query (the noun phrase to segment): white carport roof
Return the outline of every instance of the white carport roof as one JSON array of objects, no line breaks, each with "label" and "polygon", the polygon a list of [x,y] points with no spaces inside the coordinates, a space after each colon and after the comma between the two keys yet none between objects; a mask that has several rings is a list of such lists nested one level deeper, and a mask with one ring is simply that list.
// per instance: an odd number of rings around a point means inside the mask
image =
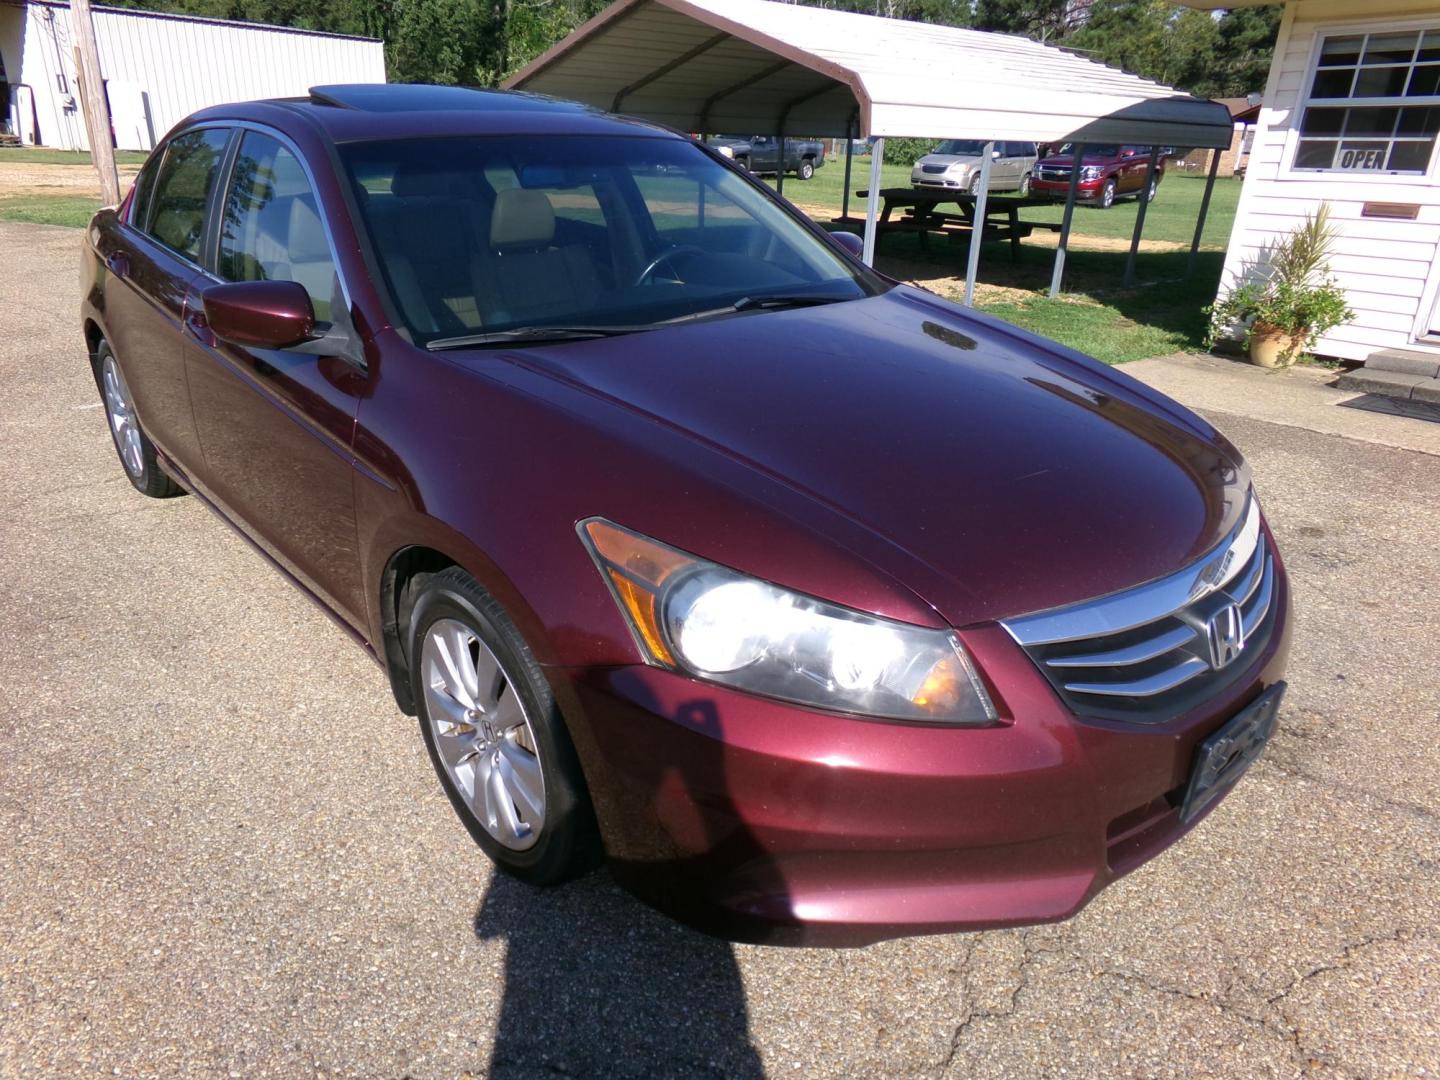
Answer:
[{"label": "white carport roof", "polygon": [[1228,148],[1233,124],[1225,107],[1025,38],[759,0],[619,0],[509,79],[505,86],[576,100],[694,132],[788,133],[841,136],[852,130],[861,135],[1089,142]]}]

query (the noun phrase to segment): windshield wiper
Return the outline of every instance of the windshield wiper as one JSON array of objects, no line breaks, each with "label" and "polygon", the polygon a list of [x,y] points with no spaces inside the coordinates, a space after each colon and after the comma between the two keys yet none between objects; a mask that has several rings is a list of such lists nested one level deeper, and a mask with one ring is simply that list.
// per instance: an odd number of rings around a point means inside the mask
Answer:
[{"label": "windshield wiper", "polygon": [[441,351],[450,349],[522,343],[529,344],[583,340],[617,336],[642,331],[645,327],[617,326],[533,326],[493,332],[436,339],[427,343],[426,348],[431,351]]},{"label": "windshield wiper", "polygon": [[732,306],[733,310],[738,311],[808,307],[844,302],[855,298],[818,294],[780,294],[772,295],[747,296],[736,301]]}]

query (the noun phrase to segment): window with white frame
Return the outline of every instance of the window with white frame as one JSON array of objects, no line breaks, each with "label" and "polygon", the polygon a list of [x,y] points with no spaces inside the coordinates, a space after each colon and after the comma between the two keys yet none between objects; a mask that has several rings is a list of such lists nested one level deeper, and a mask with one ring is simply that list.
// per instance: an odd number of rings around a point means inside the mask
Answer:
[{"label": "window with white frame", "polygon": [[1423,174],[1428,171],[1440,126],[1440,28],[1324,36],[1303,114],[1293,168],[1297,170]]}]

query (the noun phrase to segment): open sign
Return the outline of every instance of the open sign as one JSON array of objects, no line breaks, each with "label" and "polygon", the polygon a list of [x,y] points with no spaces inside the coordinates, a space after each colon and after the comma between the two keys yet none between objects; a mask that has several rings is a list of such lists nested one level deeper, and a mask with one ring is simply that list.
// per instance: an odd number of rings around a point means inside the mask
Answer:
[{"label": "open sign", "polygon": [[1336,167],[1345,170],[1380,170],[1384,168],[1385,153],[1383,149],[1341,149],[1339,153]]}]

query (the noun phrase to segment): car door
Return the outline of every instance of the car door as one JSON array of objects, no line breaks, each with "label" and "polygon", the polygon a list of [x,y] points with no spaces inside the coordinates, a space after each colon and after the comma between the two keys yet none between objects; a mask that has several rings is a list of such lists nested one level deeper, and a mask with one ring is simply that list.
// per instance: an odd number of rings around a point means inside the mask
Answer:
[{"label": "car door", "polygon": [[1127,146],[1122,148],[1123,163],[1119,173],[1118,190],[1122,193],[1134,193],[1143,188],[1149,149],[1135,146]]},{"label": "car door", "polygon": [[187,324],[187,368],[193,409],[211,495],[248,535],[296,578],[357,629],[364,621],[351,475],[353,426],[364,376],[354,360],[232,344],[214,338],[203,317],[203,288],[219,281],[292,280],[305,286],[319,325],[331,321],[333,303],[345,304],[333,248],[312,178],[297,150],[279,135],[248,128],[241,131],[214,230],[212,271],[195,284]]},{"label": "car door", "polygon": [[146,432],[159,449],[187,473],[198,472],[203,464],[192,416],[186,379],[182,330],[187,292],[199,274],[206,212],[231,133],[228,127],[205,127],[181,132],[156,151],[142,171],[128,209],[128,220],[98,235],[97,249],[105,269],[103,292],[107,336],[121,366]]}]

